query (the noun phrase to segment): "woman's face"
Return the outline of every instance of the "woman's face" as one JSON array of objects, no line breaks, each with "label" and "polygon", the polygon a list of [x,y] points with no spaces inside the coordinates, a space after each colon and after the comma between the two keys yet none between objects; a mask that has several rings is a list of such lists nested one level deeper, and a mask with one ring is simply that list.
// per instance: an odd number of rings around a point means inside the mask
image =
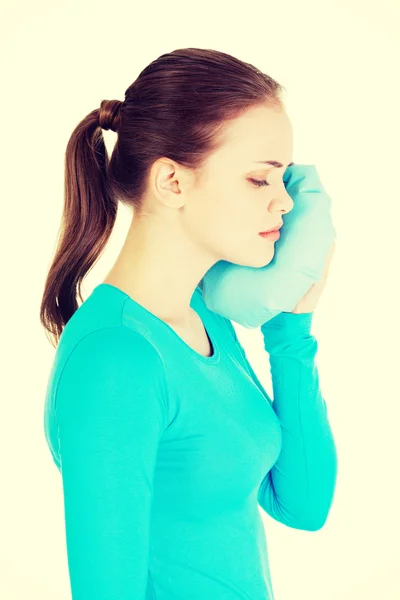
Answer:
[{"label": "woman's face", "polygon": [[[244,266],[260,267],[268,264],[273,259],[275,242],[261,236],[259,232],[270,229],[282,222],[282,213],[288,213],[293,207],[293,202],[284,185],[282,177],[287,167],[292,161],[292,127],[284,109],[259,106],[227,124],[225,143],[210,158],[196,186],[192,187],[182,215],[182,224],[188,236],[218,260],[224,260]],[[260,162],[268,160],[281,162],[281,168]],[[256,183],[266,181],[268,185]]]}]

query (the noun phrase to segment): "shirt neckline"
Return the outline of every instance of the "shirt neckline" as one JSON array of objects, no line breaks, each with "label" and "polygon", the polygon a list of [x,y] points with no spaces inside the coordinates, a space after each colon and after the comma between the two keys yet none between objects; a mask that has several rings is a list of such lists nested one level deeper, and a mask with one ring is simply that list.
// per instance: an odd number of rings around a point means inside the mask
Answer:
[{"label": "shirt neckline", "polygon": [[215,337],[212,332],[211,322],[207,320],[207,317],[202,310],[201,300],[196,294],[202,294],[201,289],[197,286],[191,300],[191,305],[199,317],[207,334],[212,346],[213,352],[212,356],[204,356],[198,352],[188,344],[185,341],[170,325],[150,311],[128,294],[120,288],[112,284],[106,283],[99,283],[92,291],[104,289],[108,289],[123,295],[131,305],[151,318],[155,322],[159,324],[183,346],[187,349],[188,352],[196,357],[196,359],[206,364],[215,364],[219,362],[220,358],[220,350],[219,345]]}]

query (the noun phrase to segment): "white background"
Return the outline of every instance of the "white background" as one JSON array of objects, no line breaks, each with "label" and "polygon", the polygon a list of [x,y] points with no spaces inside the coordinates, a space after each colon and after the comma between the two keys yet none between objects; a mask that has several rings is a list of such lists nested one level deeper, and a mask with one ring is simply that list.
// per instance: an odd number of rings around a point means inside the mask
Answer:
[{"label": "white background", "polygon": [[[124,92],[147,64],[163,53],[186,46],[219,49],[255,65],[287,87],[285,103],[294,128],[294,162],[315,164],[332,202],[333,217],[338,235],[328,282],[313,319],[313,332],[319,343],[317,362],[338,450],[339,471],[335,500],[323,530],[309,533],[288,528],[264,516],[276,600],[400,600],[399,452],[400,396],[398,380],[400,319],[399,303],[400,129],[399,110],[400,4],[398,0],[372,2],[349,0],[249,2],[155,2],[148,3],[39,1],[4,3],[1,12],[1,146],[2,184],[1,207],[2,395],[0,429],[1,508],[0,515],[0,597],[6,600],[70,600],[64,529],[61,480],[46,445],[42,425],[45,388],[54,353],[39,322],[39,305],[60,222],[63,199],[63,160],[67,141],[78,122],[105,99],[124,99]],[[86,297],[103,278],[118,254],[129,224],[128,212],[121,209],[106,251],[85,281]],[[234,326],[262,383],[272,395],[268,358],[263,348],[261,332]],[[104,131],[107,145],[112,147],[116,134]]]}]

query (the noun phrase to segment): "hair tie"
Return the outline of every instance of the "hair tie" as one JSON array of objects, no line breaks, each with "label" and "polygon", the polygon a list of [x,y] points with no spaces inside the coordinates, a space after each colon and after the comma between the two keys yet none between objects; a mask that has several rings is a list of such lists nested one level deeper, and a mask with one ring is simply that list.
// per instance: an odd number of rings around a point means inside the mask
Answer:
[{"label": "hair tie", "polygon": [[100,105],[98,119],[98,123],[101,128],[105,130],[111,130],[116,132],[118,128],[120,117],[120,112],[122,101],[118,100],[102,100]]}]

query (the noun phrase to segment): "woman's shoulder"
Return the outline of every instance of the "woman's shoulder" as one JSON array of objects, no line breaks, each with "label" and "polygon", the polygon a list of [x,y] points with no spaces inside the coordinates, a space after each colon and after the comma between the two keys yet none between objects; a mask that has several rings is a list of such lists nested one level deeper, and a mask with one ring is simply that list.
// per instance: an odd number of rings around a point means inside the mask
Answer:
[{"label": "woman's shoulder", "polygon": [[106,370],[109,374],[113,373],[126,376],[145,373],[153,375],[163,370],[163,363],[158,351],[145,336],[138,331],[123,324],[111,324],[88,331],[83,335],[69,339],[64,343],[60,340],[59,353],[63,371],[70,362],[74,369],[80,371],[84,377],[89,371],[95,373],[102,377],[102,370]]}]

